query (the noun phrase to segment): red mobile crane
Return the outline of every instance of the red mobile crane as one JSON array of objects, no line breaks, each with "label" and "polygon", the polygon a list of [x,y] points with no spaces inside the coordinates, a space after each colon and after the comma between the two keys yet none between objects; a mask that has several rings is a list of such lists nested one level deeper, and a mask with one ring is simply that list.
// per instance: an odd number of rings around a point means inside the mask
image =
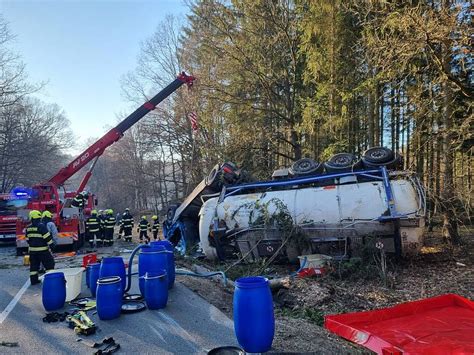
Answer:
[{"label": "red mobile crane", "polygon": [[[19,211],[16,228],[16,236],[17,254],[21,255],[27,247],[25,235],[25,228],[28,223],[28,212],[33,209],[42,211],[47,210],[53,214],[53,220],[58,228],[59,245],[71,244],[76,248],[82,247],[85,229],[84,222],[85,216],[89,216],[95,202],[95,197],[89,193],[82,215],[77,208],[71,206],[72,199],[83,190],[91,176],[95,164],[106,148],[120,139],[125,132],[181,86],[186,83],[189,88],[193,83],[195,78],[182,72],[176,79],[151,99],[146,102],[108,132],[65,167],[60,170],[46,182],[34,186],[31,190],[26,209]],[[91,161],[93,161],[89,170],[83,178],[77,191],[65,192],[64,187],[65,182]]]}]

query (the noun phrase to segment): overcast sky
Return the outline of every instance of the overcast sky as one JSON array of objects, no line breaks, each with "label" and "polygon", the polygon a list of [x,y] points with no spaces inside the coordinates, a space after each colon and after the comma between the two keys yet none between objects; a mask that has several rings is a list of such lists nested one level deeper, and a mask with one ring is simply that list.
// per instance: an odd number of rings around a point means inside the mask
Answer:
[{"label": "overcast sky", "polygon": [[[135,68],[140,43],[153,33],[158,23],[168,14],[185,16],[187,9],[180,0],[0,0],[0,12],[8,23],[12,33],[16,35],[14,48],[22,57],[26,64],[30,80],[35,82],[48,81],[47,86],[38,97],[44,101],[57,103],[65,110],[74,132],[79,139],[79,145],[83,144],[88,137],[99,137],[106,132],[106,128],[115,124],[118,112],[132,112],[121,96],[120,79],[122,75]],[[73,154],[79,153],[74,149]]]}]

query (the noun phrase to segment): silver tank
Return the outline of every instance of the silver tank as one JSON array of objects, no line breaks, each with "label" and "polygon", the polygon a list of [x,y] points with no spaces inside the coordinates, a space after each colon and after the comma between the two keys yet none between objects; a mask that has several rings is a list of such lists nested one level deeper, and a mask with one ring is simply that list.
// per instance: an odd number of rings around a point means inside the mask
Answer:
[{"label": "silver tank", "polygon": [[[228,231],[236,230],[235,241],[244,240],[248,234],[259,230],[259,226],[255,224],[261,213],[276,214],[283,208],[291,216],[293,224],[298,226],[313,240],[320,240],[349,237],[355,239],[366,236],[379,238],[387,251],[394,251],[393,236],[395,232],[395,224],[391,221],[381,221],[381,216],[386,216],[388,212],[387,196],[382,181],[357,182],[319,187],[309,187],[229,196],[218,204],[218,197],[209,198],[201,207],[199,224],[200,244],[207,258],[213,259],[217,258],[216,249],[209,244],[209,235],[216,221],[225,225]],[[391,185],[397,214],[400,215],[400,231],[403,255],[417,254],[421,248],[425,222],[426,203],[423,190],[417,179],[406,173],[391,173]]]}]

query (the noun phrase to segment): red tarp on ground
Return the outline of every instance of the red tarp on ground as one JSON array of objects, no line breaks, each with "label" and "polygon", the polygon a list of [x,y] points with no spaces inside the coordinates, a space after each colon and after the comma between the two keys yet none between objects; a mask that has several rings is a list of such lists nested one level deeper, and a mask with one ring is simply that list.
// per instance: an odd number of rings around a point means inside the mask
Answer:
[{"label": "red tarp on ground", "polygon": [[380,354],[474,354],[474,302],[453,293],[440,296],[401,304],[393,307],[371,311],[325,316],[325,327],[330,331]]}]

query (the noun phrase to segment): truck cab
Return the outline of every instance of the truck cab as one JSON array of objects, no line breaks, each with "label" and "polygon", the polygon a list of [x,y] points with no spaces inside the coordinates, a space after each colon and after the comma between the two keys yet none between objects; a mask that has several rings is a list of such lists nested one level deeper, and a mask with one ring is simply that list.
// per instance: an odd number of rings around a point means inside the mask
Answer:
[{"label": "truck cab", "polygon": [[90,215],[91,210],[94,208],[95,198],[94,194],[89,194],[85,208],[81,210],[75,207],[71,206],[72,199],[77,195],[77,191],[69,191],[59,190],[53,183],[45,183],[34,186],[25,209],[18,210],[18,215],[16,221],[16,241],[17,255],[21,255],[26,252],[28,246],[25,235],[25,230],[29,223],[29,212],[32,210],[47,211],[51,212],[53,221],[58,229],[58,236],[55,241],[58,246],[70,246],[75,250],[79,248],[84,244],[85,232],[85,221]]},{"label": "truck cab", "polygon": [[17,211],[26,207],[28,200],[25,193],[21,192],[16,193],[18,194],[13,193],[9,194],[0,194],[0,243],[10,243],[15,241],[16,237],[16,231]]}]

